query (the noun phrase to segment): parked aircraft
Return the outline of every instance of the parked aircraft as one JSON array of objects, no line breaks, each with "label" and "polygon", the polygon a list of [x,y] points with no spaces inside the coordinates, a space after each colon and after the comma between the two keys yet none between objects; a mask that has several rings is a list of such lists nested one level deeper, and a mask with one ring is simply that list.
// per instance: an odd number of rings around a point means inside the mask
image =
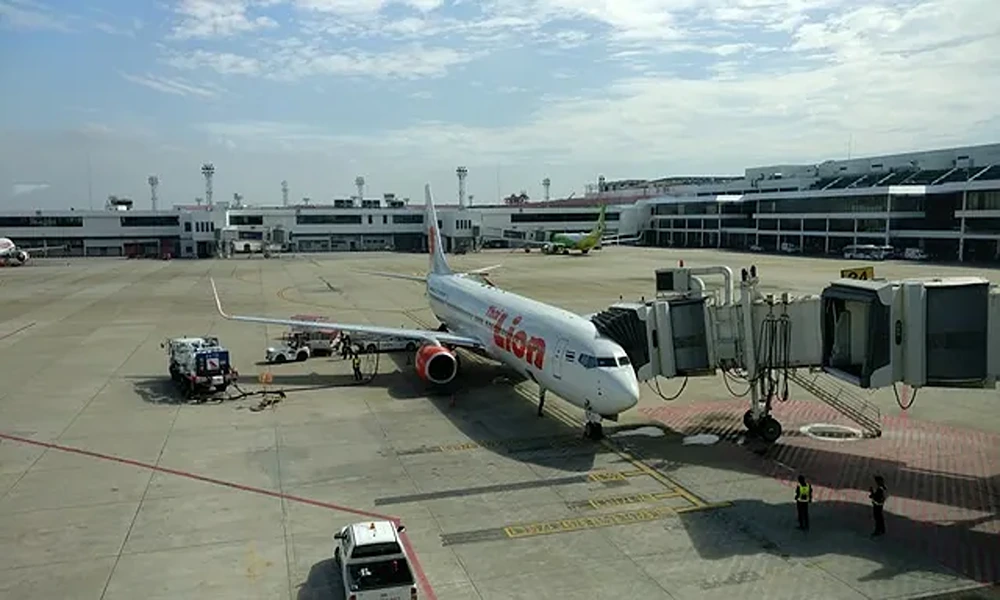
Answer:
[{"label": "parked aircraft", "polygon": [[414,363],[418,376],[434,385],[446,385],[456,378],[461,363],[453,350],[463,348],[498,361],[523,374],[539,386],[538,416],[542,416],[546,391],[550,390],[586,412],[585,433],[591,440],[603,437],[602,419],[617,420],[620,413],[635,406],[640,398],[636,375],[622,346],[600,334],[589,319],[562,309],[500,289],[478,277],[493,266],[462,273],[452,271],[443,252],[431,190],[428,184],[425,188],[430,270],[425,277],[394,273],[371,274],[424,283],[431,308],[441,325],[437,331],[330,322],[321,323],[252,316],[231,316],[224,312],[213,279],[212,284],[218,311],[225,318],[230,320],[304,328],[334,328],[344,332],[408,338],[418,343]]},{"label": "parked aircraft", "polygon": [[48,246],[32,248],[26,248],[18,247],[13,241],[8,238],[0,237],[0,263],[12,266],[21,266],[28,262],[31,252],[43,252],[66,247],[64,246]]},{"label": "parked aircraft", "polygon": [[605,245],[623,244],[640,241],[641,237],[623,238],[619,235],[604,237],[606,229],[606,205],[601,205],[598,221],[594,228],[588,232],[566,233],[551,233],[547,241],[533,240],[529,239],[517,240],[510,238],[501,238],[506,240],[526,245],[525,250],[530,252],[530,246],[539,246],[544,254],[569,254],[572,249],[586,255],[590,250],[595,248],[599,249]]}]

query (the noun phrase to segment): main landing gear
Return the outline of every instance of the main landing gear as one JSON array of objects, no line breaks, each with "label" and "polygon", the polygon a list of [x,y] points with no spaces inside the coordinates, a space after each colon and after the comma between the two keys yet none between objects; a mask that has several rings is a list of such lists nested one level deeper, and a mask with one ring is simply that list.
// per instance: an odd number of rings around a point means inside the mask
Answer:
[{"label": "main landing gear", "polygon": [[780,437],[782,433],[782,427],[778,421],[768,414],[764,414],[759,417],[755,417],[753,409],[750,409],[744,414],[743,421],[746,428],[751,435],[759,436],[762,440],[770,444],[776,442]]}]

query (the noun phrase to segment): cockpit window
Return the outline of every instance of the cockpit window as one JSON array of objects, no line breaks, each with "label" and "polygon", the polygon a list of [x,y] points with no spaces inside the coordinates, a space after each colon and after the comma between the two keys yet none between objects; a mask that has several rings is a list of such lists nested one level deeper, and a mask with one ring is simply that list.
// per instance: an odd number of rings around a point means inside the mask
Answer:
[{"label": "cockpit window", "polygon": [[618,358],[618,362],[619,366],[625,366],[630,365],[630,361],[627,356],[621,356]]},{"label": "cockpit window", "polygon": [[597,367],[613,367],[617,366],[617,362],[615,358],[611,357],[597,357]]},{"label": "cockpit window", "polygon": [[587,369],[591,369],[597,367],[597,359],[590,355],[581,353],[578,358],[578,362]]}]

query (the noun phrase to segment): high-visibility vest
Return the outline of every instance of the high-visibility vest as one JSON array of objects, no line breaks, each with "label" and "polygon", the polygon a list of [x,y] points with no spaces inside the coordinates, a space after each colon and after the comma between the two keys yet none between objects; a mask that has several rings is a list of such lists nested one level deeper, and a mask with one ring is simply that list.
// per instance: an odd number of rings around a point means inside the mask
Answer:
[{"label": "high-visibility vest", "polygon": [[808,484],[804,485],[798,485],[798,501],[804,502],[808,501],[811,490],[811,486]]}]

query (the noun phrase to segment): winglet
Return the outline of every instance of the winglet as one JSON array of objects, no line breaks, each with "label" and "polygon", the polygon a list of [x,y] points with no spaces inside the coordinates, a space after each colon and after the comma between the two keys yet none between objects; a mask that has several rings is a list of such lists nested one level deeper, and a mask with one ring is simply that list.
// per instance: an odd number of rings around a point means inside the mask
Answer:
[{"label": "winglet", "polygon": [[221,301],[218,294],[214,278],[210,278],[211,285],[213,290],[214,297],[217,309],[219,313],[222,317],[226,319],[230,319],[230,316],[224,312],[222,306]]}]

